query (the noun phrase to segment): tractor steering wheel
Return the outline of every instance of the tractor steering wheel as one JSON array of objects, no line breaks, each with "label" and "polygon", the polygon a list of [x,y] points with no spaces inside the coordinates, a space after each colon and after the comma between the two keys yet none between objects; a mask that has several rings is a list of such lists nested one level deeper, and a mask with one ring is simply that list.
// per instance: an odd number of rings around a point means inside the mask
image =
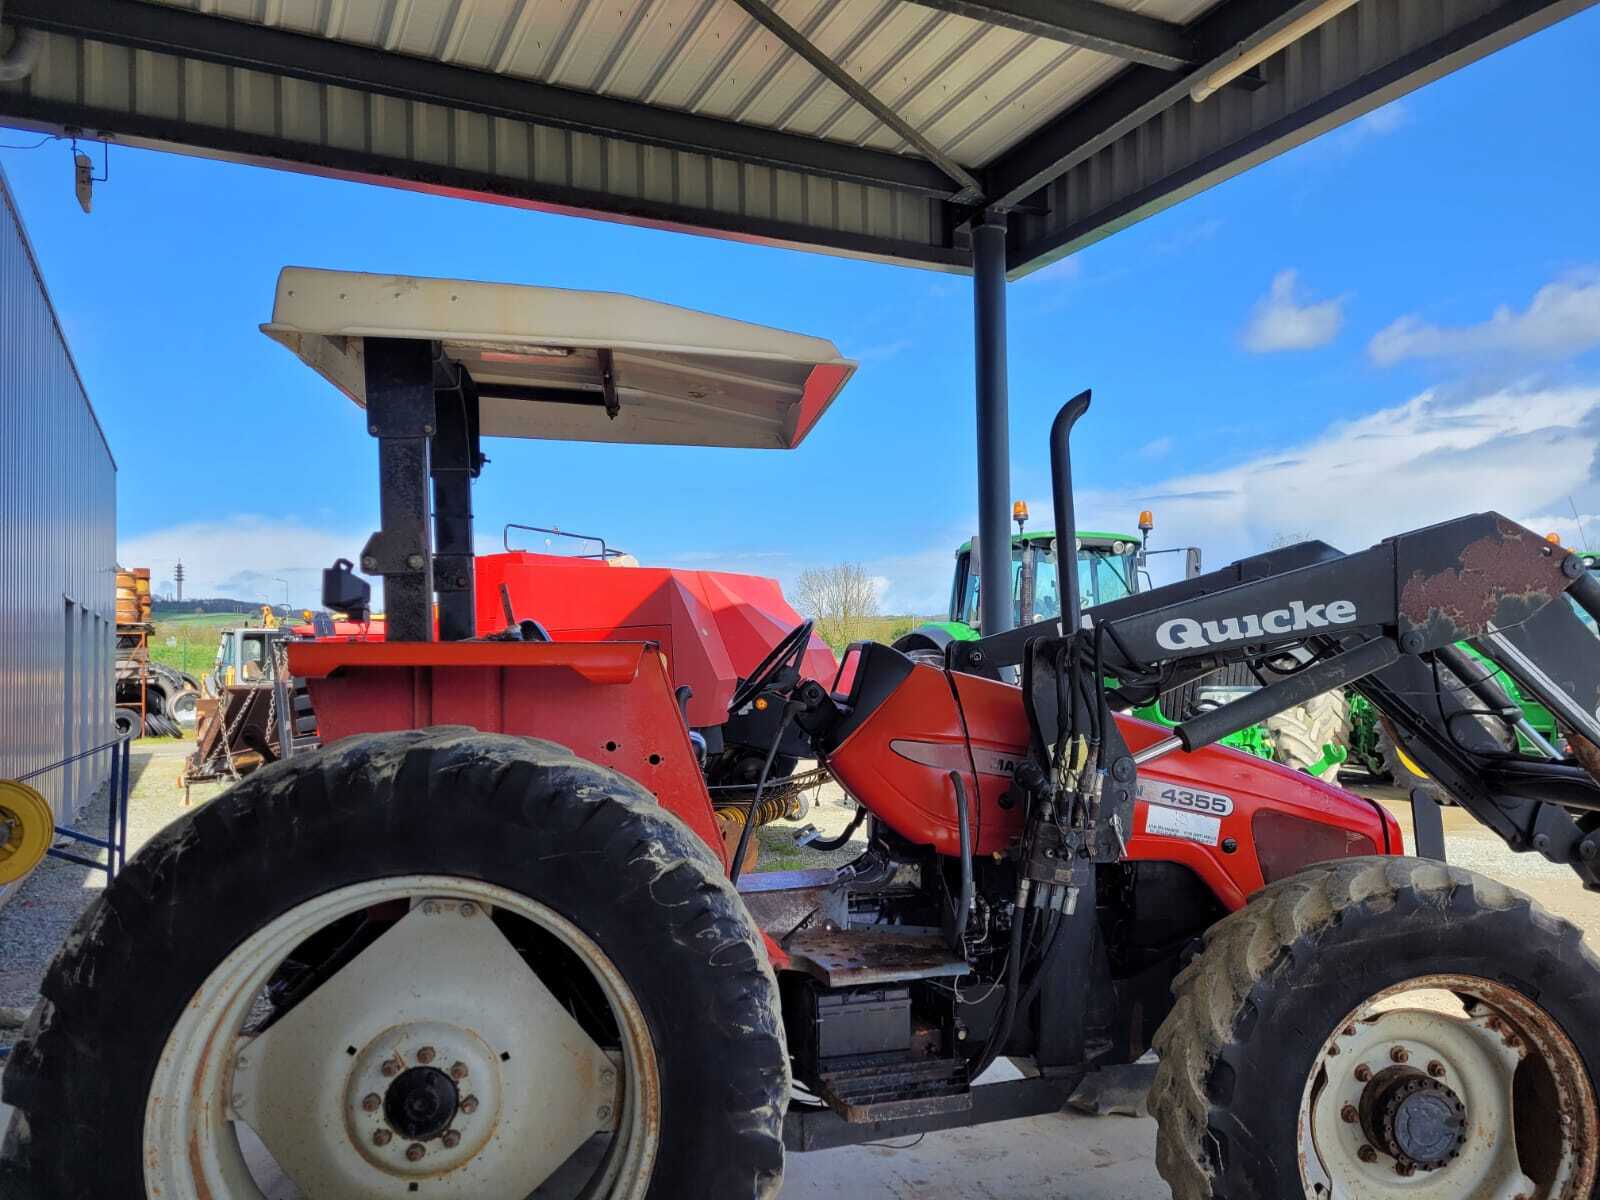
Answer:
[{"label": "tractor steering wheel", "polygon": [[744,681],[737,686],[729,704],[729,713],[738,711],[774,682],[792,657],[797,667],[814,627],[814,621],[807,620],[794,628],[767,654]]}]

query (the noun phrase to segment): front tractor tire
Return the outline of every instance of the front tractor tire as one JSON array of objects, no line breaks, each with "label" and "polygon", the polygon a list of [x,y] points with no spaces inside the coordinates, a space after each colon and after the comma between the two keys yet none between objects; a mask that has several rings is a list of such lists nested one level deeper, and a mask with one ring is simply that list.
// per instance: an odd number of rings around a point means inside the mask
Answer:
[{"label": "front tractor tire", "polygon": [[1154,1041],[1161,1060],[1149,1104],[1159,1123],[1157,1164],[1177,1200],[1588,1200],[1595,1192],[1600,1129],[1596,1100],[1600,1029],[1593,1017],[1600,965],[1575,926],[1548,913],[1521,893],[1459,868],[1407,858],[1367,858],[1320,865],[1270,886],[1207,933],[1204,950],[1175,981],[1176,1004]]},{"label": "front tractor tire", "polygon": [[257,1199],[286,1187],[306,1200],[422,1195],[522,1200],[530,1194],[661,1200],[688,1195],[716,1200],[774,1196],[781,1185],[789,1075],[775,978],[752,920],[705,843],[631,780],[547,742],[444,728],[352,738],[262,769],[157,835],[81,919],[42,984],[42,997],[7,1065],[3,1096],[17,1110],[0,1152],[0,1195],[55,1200],[124,1197]]}]

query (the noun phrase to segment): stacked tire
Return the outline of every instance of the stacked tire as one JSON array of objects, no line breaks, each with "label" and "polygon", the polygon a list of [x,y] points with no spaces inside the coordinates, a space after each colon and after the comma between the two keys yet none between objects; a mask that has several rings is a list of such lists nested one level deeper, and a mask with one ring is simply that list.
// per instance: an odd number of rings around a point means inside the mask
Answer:
[{"label": "stacked tire", "polygon": [[[1348,704],[1342,691],[1334,690],[1319,695],[1304,704],[1288,709],[1269,718],[1265,724],[1273,743],[1275,760],[1290,768],[1308,773],[1324,759],[1326,746],[1344,747],[1348,738]],[[1336,781],[1341,763],[1334,762],[1315,772],[1318,777],[1327,781]]]}]

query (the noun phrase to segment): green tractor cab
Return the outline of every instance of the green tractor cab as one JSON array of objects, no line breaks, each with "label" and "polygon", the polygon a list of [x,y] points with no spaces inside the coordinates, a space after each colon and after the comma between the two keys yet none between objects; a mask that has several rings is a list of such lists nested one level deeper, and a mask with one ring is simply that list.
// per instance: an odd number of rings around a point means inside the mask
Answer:
[{"label": "green tractor cab", "polygon": [[[1077,553],[1080,593],[1084,607],[1142,591],[1140,554],[1144,539],[1138,534],[1079,532]],[[1013,622],[1019,626],[1059,616],[1061,610],[1060,585],[1056,562],[1056,538],[1053,531],[1042,530],[1019,534],[1012,539],[1012,594]],[[979,572],[974,538],[957,549],[949,620],[944,624],[954,636],[966,641],[978,637],[981,609]]]},{"label": "green tractor cab", "polygon": [[[1193,547],[1165,550],[1148,549],[1153,522],[1147,511],[1140,514],[1139,534],[1080,530],[1076,536],[1080,603],[1085,609],[1149,589],[1148,559],[1152,554],[1183,553],[1186,578],[1201,574],[1201,551]],[[1062,609],[1054,530],[1022,531],[1028,510],[1019,502],[1013,511],[1020,530],[1012,538],[1011,600],[1013,625],[1031,624],[1059,616]],[[950,642],[978,639],[982,609],[976,538],[957,547],[948,618],[918,627],[895,642],[893,647],[907,653],[943,654]],[[1174,725],[1192,707],[1222,703],[1237,690],[1259,686],[1253,677],[1236,679],[1230,670],[1180,690],[1184,693],[1135,710],[1135,715],[1168,726]],[[1223,743],[1270,760],[1274,756],[1272,743],[1264,727],[1254,726],[1223,739]]]}]

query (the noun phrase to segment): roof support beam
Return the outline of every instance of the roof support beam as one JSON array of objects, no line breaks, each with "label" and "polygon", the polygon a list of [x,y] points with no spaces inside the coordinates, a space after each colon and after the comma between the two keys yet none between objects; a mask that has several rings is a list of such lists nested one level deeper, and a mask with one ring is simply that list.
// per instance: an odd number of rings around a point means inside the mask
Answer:
[{"label": "roof support beam", "polygon": [[870,150],[392,53],[384,50],[227,19],[140,0],[7,0],[4,19],[18,26],[313,82],[532,123],[945,198],[963,191],[939,166],[907,156]]},{"label": "roof support beam", "polygon": [[0,92],[0,115],[8,125],[58,134],[114,138],[118,144],[171,152],[201,154],[313,175],[459,198],[463,196],[537,211],[603,218],[627,224],[810,250],[822,249],[854,257],[964,271],[970,261],[966,249],[864,232],[828,231],[778,218],[745,217],[701,206],[613,194],[397,157],[375,152],[196,123],[149,114],[40,99],[21,93]]},{"label": "roof support beam", "polygon": [[1032,35],[1078,46],[1162,70],[1178,70],[1194,61],[1195,51],[1184,27],[1094,0],[909,0],[909,2]]},{"label": "roof support beam", "polygon": [[981,188],[976,178],[946,154],[907,120],[852,76],[763,0],[735,0],[756,21],[769,30],[856,102],[865,108],[933,163],[962,189],[954,199],[957,203],[977,203],[981,198]]},{"label": "roof support beam", "polygon": [[1130,67],[1092,95],[1046,125],[1006,153],[985,172],[990,203],[999,206],[1014,205],[1151,118],[1185,99],[1193,86],[1246,49],[1321,6],[1326,0],[1229,0],[1190,27],[1196,57],[1188,69],[1176,72],[1138,65]]}]

